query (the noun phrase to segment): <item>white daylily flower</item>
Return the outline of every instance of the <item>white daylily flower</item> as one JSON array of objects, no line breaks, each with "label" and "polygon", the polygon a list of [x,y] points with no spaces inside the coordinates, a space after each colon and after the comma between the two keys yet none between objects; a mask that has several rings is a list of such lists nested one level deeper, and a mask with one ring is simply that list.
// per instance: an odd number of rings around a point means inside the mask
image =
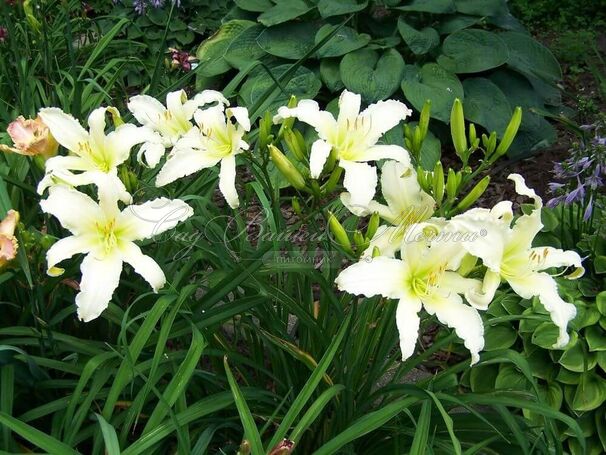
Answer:
[{"label": "white daylily flower", "polygon": [[381,170],[381,190],[387,205],[382,204],[372,199],[366,207],[354,206],[351,202],[351,193],[341,193],[341,201],[352,213],[358,216],[365,216],[376,212],[383,219],[392,225],[390,226],[380,226],[370,243],[369,248],[363,253],[362,258],[372,255],[374,248],[378,248],[382,256],[393,257],[400,247],[405,233],[410,225],[428,220],[434,212],[435,202],[433,198],[422,190],[417,180],[417,176],[414,169],[402,163],[390,160],[385,163]]},{"label": "white daylily flower", "polygon": [[235,186],[236,166],[236,155],[248,150],[249,146],[242,138],[251,127],[247,109],[242,107],[228,108],[224,111],[222,106],[215,106],[207,109],[195,111],[194,117],[197,125],[178,141],[156,179],[156,186],[164,186],[182,177],[190,175],[202,169],[212,167],[221,162],[219,177],[219,188],[231,208],[236,208],[240,205]]},{"label": "white daylily flower", "polygon": [[569,336],[566,331],[568,322],[576,316],[576,307],[559,297],[556,280],[543,270],[555,267],[565,267],[574,266],[575,270],[566,278],[574,279],[583,275],[582,258],[575,252],[549,247],[532,247],[532,242],[543,226],[541,219],[542,200],[533,190],[527,187],[522,176],[512,173],[508,178],[514,182],[517,193],[534,199],[535,209],[528,215],[521,215],[512,227],[513,214],[511,203],[503,202],[496,205],[492,210],[476,209],[454,217],[450,224],[454,229],[470,232],[484,231],[486,235],[477,237],[475,241],[463,243],[464,248],[471,254],[481,259],[488,270],[485,275],[482,292],[469,291],[465,296],[476,308],[486,309],[502,280],[506,280],[518,295],[527,299],[537,296],[560,331],[559,336],[553,348],[562,348],[569,342]]},{"label": "white daylily flower", "polygon": [[150,130],[130,124],[123,124],[119,126],[112,132],[105,134],[106,121],[105,116],[108,110],[117,115],[115,108],[109,108],[102,107],[93,111],[88,118],[89,131],[86,131],[75,118],[57,108],[44,108],[40,110],[39,116],[46,125],[57,142],[67,149],[71,154],[67,156],[55,156],[46,161],[46,176],[39,182],[38,191],[41,195],[46,188],[57,183],[64,183],[74,186],[86,185],[93,183],[98,184],[99,180],[107,181],[114,186],[122,201],[126,203],[130,202],[131,198],[117,174],[117,167],[128,159],[132,147],[149,139],[152,133]]},{"label": "white daylily flower", "polygon": [[138,122],[158,133],[153,140],[146,142],[141,148],[138,155],[139,162],[144,155],[148,166],[154,167],[158,164],[166,149],[172,146],[193,127],[191,120],[196,110],[205,105],[215,103],[219,106],[229,105],[228,101],[220,92],[212,90],[205,90],[195,96],[192,100],[188,100],[184,89],[166,94],[166,107],[156,99],[147,95],[138,95],[129,99],[128,107]]},{"label": "white daylily flower", "polygon": [[344,90],[339,100],[339,114],[336,120],[330,112],[320,110],[318,103],[312,100],[301,100],[295,108],[280,107],[274,119],[275,124],[286,118],[295,117],[299,120],[310,125],[317,131],[319,138],[312,145],[310,157],[310,169],[312,178],[318,178],[331,152],[335,153],[339,166],[345,169],[344,186],[351,195],[351,203],[356,206],[366,206],[373,199],[377,182],[377,170],[366,162],[387,159],[396,160],[406,165],[410,165],[410,157],[406,150],[396,145],[377,145],[382,135],[413,113],[403,103],[394,100],[380,101],[360,112],[361,96]]},{"label": "white daylily flower", "polygon": [[387,298],[399,300],[396,315],[396,322],[400,336],[400,344],[403,360],[413,355],[420,323],[418,313],[423,306],[430,315],[434,314],[442,323],[452,327],[471,353],[473,365],[479,360],[479,353],[484,345],[482,320],[476,309],[464,303],[460,295],[470,288],[477,289],[481,287],[481,281],[462,277],[452,270],[456,268],[463,252],[460,243],[440,240],[428,242],[421,240],[426,229],[434,230],[434,226],[421,223],[411,227],[401,246],[401,259],[382,257],[369,258],[352,265],[340,273],[336,280],[338,288],[353,294],[369,297],[380,295]]},{"label": "white daylily flower", "polygon": [[80,284],[80,291],[76,297],[78,317],[86,322],[96,318],[106,309],[114,291],[117,287],[124,262],[130,264],[151,286],[155,293],[164,286],[166,279],[160,267],[151,257],[144,255],[134,241],[150,238],[172,228],[192,215],[193,209],[183,201],[160,198],[137,205],[131,205],[120,211],[114,191],[106,191],[104,186],[99,188],[100,201],[98,204],[88,196],[72,188],[60,185],[50,187],[49,197],[40,203],[42,210],[56,217],[64,227],[73,234],[56,242],[47,252],[48,274],[52,276],[60,276],[64,270],[56,266],[60,262],[79,253],[86,254],[81,264],[82,278]]}]

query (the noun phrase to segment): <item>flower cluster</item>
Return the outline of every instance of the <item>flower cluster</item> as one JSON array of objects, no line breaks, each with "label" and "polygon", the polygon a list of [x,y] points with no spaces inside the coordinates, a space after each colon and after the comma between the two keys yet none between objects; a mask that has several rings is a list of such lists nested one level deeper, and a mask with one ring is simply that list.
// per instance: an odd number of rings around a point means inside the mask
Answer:
[{"label": "flower cluster", "polygon": [[549,188],[554,197],[549,200],[546,205],[551,208],[555,207],[561,204],[569,205],[577,202],[584,208],[583,215],[584,222],[591,218],[593,212],[597,191],[603,187],[606,176],[606,137],[600,135],[601,124],[583,126],[583,130],[594,132],[589,141],[579,143],[570,151],[571,157],[554,165],[553,173],[556,181],[550,183]]},{"label": "flower cluster", "polygon": [[[229,108],[227,100],[218,92],[206,90],[189,101],[184,91],[168,93],[165,106],[154,98],[144,95],[132,97],[127,106],[142,126],[124,123],[118,111],[112,107],[100,107],[88,116],[88,131],[70,115],[57,108],[42,108],[36,121],[19,120],[14,129],[25,130],[29,149],[18,140],[21,136],[11,133],[18,151],[24,153],[39,143],[38,136],[30,131],[31,139],[26,133],[27,127],[41,129],[49,134],[41,136],[45,140],[57,140],[70,154],[55,156],[45,162],[45,175],[38,185],[39,194],[49,191],[49,197],[41,202],[42,210],[54,216],[72,235],[58,241],[47,252],[48,272],[52,277],[64,273],[56,264],[79,253],[86,254],[81,264],[82,278],[76,301],[79,318],[87,322],[96,318],[107,306],[118,285],[123,263],[127,263],[150,284],[155,293],[164,286],[166,279],[159,265],[151,258],[143,254],[134,241],[150,238],[172,228],[192,215],[193,209],[182,200],[161,198],[136,204],[118,175],[118,167],[127,161],[134,146],[139,145],[138,159],[150,167],[158,165],[166,151],[170,149],[166,162],[158,174],[156,184],[161,186],[202,169],[221,163],[219,186],[230,206],[237,207],[239,202],[235,186],[235,156],[249,147],[241,138],[250,128],[247,109],[237,107]],[[77,187],[92,184],[97,187],[97,200],[79,191]],[[107,132],[106,114],[112,115],[114,128]]]},{"label": "flower cluster", "polygon": [[[356,295],[385,297],[398,300],[396,319],[403,359],[414,353],[422,309],[455,330],[469,351],[475,364],[484,345],[481,311],[487,309],[501,283],[506,281],[523,299],[537,296],[559,329],[557,348],[568,344],[567,324],[575,315],[575,307],[560,298],[556,282],[548,270],[574,266],[568,278],[577,278],[584,273],[578,253],[547,247],[532,247],[533,240],[541,229],[542,201],[519,174],[510,175],[517,193],[533,199],[534,210],[516,218],[508,200],[489,208],[472,208],[449,218],[439,216],[439,203],[420,182],[407,150],[400,146],[380,143],[384,135],[412,113],[403,103],[393,100],[381,101],[361,110],[361,96],[344,90],[339,100],[339,114],[335,117],[310,99],[279,108],[272,122],[281,125],[279,135],[310,166],[305,178],[271,141],[271,117],[259,127],[259,144],[296,189],[326,195],[344,172],[341,202],[355,216],[371,215],[375,226],[359,261],[343,270],[335,280],[339,289]],[[40,203],[43,211],[55,216],[71,235],[58,241],[47,251],[48,273],[55,276],[64,272],[56,265],[78,253],[86,254],[81,264],[82,278],[76,301],[79,317],[86,322],[97,317],[105,309],[119,283],[123,262],[129,263],[157,292],[166,282],[165,274],[152,258],[143,254],[135,241],[146,239],[172,228],[192,215],[193,209],[182,200],[161,198],[136,204],[118,175],[118,168],[129,160],[133,148],[138,145],[137,158],[141,165],[159,169],[154,180],[159,188],[205,168],[219,166],[219,190],[231,208],[237,208],[240,202],[236,188],[236,157],[250,149],[246,136],[252,127],[246,107],[232,107],[219,91],[206,90],[189,99],[183,90],[167,94],[165,104],[147,95],[133,96],[127,106],[139,125],[124,122],[117,109],[108,106],[94,110],[88,118],[88,130],[68,114],[56,108],[41,109],[38,120],[27,126],[47,133],[34,134],[15,148],[28,150],[40,140],[57,140],[70,154],[51,157],[45,163],[46,171],[37,189],[50,195]],[[312,127],[317,134],[308,156],[303,133],[292,128],[295,119]],[[84,185],[95,185],[96,199],[75,189]],[[332,186],[317,183],[327,173]],[[380,170],[381,200],[376,196]],[[113,127],[109,129],[106,120],[108,113],[113,119]],[[581,173],[588,162],[576,165]],[[469,205],[460,203],[456,209],[465,210]]]}]

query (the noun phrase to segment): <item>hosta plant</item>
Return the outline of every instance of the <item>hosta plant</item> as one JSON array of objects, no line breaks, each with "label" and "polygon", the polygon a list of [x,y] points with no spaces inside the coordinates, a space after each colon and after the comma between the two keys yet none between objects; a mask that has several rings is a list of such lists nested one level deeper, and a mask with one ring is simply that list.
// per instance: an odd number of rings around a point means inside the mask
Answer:
[{"label": "hosta plant", "polygon": [[[517,136],[509,151],[510,155],[524,155],[555,141],[555,129],[541,116],[550,111],[560,112],[561,96],[556,84],[562,77],[560,66],[549,50],[531,37],[520,23],[510,14],[506,0],[343,0],[237,0],[234,7],[217,32],[201,44],[196,53],[201,63],[197,73],[201,87],[211,87],[224,75],[238,73],[245,81],[239,93],[240,102],[249,105],[258,101],[263,91],[288,70],[290,63],[303,60],[303,64],[284,88],[280,97],[266,106],[274,109],[286,101],[289,93],[308,98],[319,96],[328,100],[335,98],[344,88],[361,94],[365,102],[370,103],[393,97],[405,99],[418,113],[427,99],[432,101],[433,132],[445,141],[443,124],[448,124],[452,105],[457,97],[464,102],[466,119],[502,136],[516,105],[524,108],[524,117]],[[328,38],[320,49],[314,47]]]},{"label": "hosta plant", "polygon": [[[425,453],[428,446],[437,453],[562,451],[558,423],[585,447],[582,429],[573,418],[550,408],[525,358],[512,349],[484,352],[496,339],[484,322],[505,282],[524,299],[538,298],[532,316],[554,322],[552,349],[566,346],[577,309],[561,297],[555,275],[567,266],[569,281],[583,275],[581,257],[574,251],[532,244],[541,228],[542,201],[517,173],[509,176],[515,191],[532,202],[528,213],[518,214],[507,200],[488,208],[471,208],[488,186],[490,166],[508,151],[521,124],[521,109],[516,109],[499,141],[496,131],[479,137],[474,126],[465,124],[463,104],[455,99],[450,116],[451,137],[461,165],[444,169],[437,156],[427,157],[432,103],[425,104],[418,122],[409,122],[410,109],[397,99],[366,104],[360,95],[344,90],[333,113],[312,99],[291,99],[274,114],[232,104],[231,90],[207,91],[189,96],[183,91],[172,92],[161,100],[141,93],[127,102],[132,118],[114,107],[97,107],[85,122],[54,106],[40,109],[39,141],[7,144],[0,169],[0,204],[7,217],[0,225],[2,318],[0,325],[0,444],[6,452],[41,450],[50,453],[299,453]],[[505,360],[531,383],[528,391],[459,392],[459,373]],[[544,425],[536,426],[519,411],[543,415]],[[61,146],[56,157],[31,145]],[[16,119],[11,131],[25,124]]]}]

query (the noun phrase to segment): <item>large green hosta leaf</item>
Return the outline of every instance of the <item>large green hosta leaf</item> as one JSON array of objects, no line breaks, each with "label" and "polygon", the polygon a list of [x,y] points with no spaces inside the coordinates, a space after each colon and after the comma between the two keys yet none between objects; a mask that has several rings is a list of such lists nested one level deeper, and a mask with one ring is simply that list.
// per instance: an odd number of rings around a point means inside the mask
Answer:
[{"label": "large green hosta leaf", "polygon": [[277,4],[271,8],[266,10],[258,17],[258,21],[267,26],[271,26],[283,23],[297,18],[310,11],[314,7],[310,2],[303,0],[273,0]]},{"label": "large green hosta leaf", "polygon": [[201,76],[210,77],[225,73],[231,69],[231,67],[224,57],[226,51],[232,42],[245,30],[255,25],[255,22],[244,20],[234,20],[224,23],[217,32],[201,44],[196,53],[201,68],[199,73]]},{"label": "large green hosta leaf", "polygon": [[509,57],[507,65],[523,73],[528,73],[545,80],[553,82],[562,78],[562,74],[560,66],[551,51],[527,34],[516,32],[505,32],[498,36],[505,42],[509,49]]},{"label": "large green hosta leaf", "polygon": [[293,22],[278,25],[267,28],[258,36],[257,41],[260,47],[269,54],[287,59],[297,60],[303,57],[314,47],[315,41],[315,37],[317,30],[317,24],[300,22]]},{"label": "large green hosta leaf", "polygon": [[507,98],[499,88],[489,80],[484,78],[470,78],[463,81],[463,87],[465,92],[464,107],[465,117],[470,121],[486,128],[489,132],[496,131],[499,136],[503,133],[509,122],[512,114],[512,108]]},{"label": "large green hosta leaf", "polygon": [[442,48],[443,55],[438,57],[438,63],[445,68],[456,73],[475,73],[485,71],[500,66],[508,61],[509,55],[509,51],[507,46],[503,40],[496,34],[491,32],[475,29],[466,29],[454,33],[445,39]]},{"label": "large green hosta leaf", "polygon": [[434,28],[426,27],[421,30],[418,30],[409,25],[400,17],[398,21],[398,29],[402,37],[412,52],[419,55],[425,54],[430,50],[439,44],[440,40],[438,32]]},{"label": "large green hosta leaf", "polygon": [[[336,57],[341,56],[365,46],[370,42],[370,36],[366,34],[358,34],[352,27],[343,26],[319,49],[318,56],[322,58],[329,57]],[[315,43],[317,44],[327,37],[337,27],[327,24],[322,27],[317,33],[315,37]]]},{"label": "large green hosta leaf", "polygon": [[404,78],[401,85],[405,96],[417,111],[421,110],[426,100],[430,99],[432,103],[431,110],[431,116],[444,122],[449,122],[451,108],[455,98],[464,98],[463,86],[456,75],[449,72],[436,63],[428,63],[421,68],[411,65],[406,66],[404,74]]},{"label": "large green hosta leaf", "polygon": [[361,94],[363,99],[368,103],[374,102],[388,98],[398,89],[404,69],[404,62],[400,54],[396,51],[391,49],[381,54],[369,49],[363,49],[344,55],[340,65],[341,78],[345,86],[351,91]]},{"label": "large green hosta leaf", "polygon": [[257,41],[258,36],[266,29],[262,25],[258,24],[248,28],[241,33],[230,43],[225,52],[224,57],[228,63],[238,69],[242,69],[254,61],[259,60],[262,56],[266,55],[265,51],[260,47]]},{"label": "large green hosta leaf", "polygon": [[411,11],[435,13],[443,14],[444,13],[451,13],[456,11],[455,5],[453,0],[410,0],[404,2],[404,4],[397,7],[397,9],[405,11]]},{"label": "large green hosta leaf", "polygon": [[[294,75],[284,88],[284,93],[279,94],[272,102],[268,108],[271,112],[278,107],[287,103],[291,95],[295,95],[298,99],[313,98],[317,95],[321,87],[321,82],[312,71],[302,66],[296,70]],[[244,83],[240,91],[241,104],[247,106],[251,106],[255,104],[268,89],[275,85],[273,80],[263,69],[255,72],[253,76]],[[283,73],[289,69],[291,65],[287,64],[270,68],[275,78],[279,78]]]},{"label": "large green hosta leaf", "polygon": [[465,14],[481,16],[495,16],[508,13],[507,9],[506,0],[455,0],[456,10]]},{"label": "large green hosta leaf", "polygon": [[317,6],[318,10],[323,18],[354,13],[363,10],[368,4],[368,0],[320,0]]}]

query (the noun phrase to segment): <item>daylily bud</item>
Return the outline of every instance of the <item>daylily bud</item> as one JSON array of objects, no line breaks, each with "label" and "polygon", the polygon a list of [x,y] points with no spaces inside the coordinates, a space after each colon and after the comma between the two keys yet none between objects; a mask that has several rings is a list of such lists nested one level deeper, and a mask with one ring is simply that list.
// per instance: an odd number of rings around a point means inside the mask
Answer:
[{"label": "daylily bud", "polygon": [[421,166],[417,166],[417,180],[423,191],[429,193],[430,191],[430,185],[428,179],[428,173]]},{"label": "daylily bud", "polygon": [[371,216],[368,223],[366,231],[366,238],[371,240],[374,236],[379,226],[380,222],[380,217],[378,213],[379,212],[374,212]]},{"label": "daylily bud", "polygon": [[505,154],[513,142],[518,131],[521,123],[522,117],[522,109],[518,105],[515,109],[511,119],[496,150],[493,160],[495,160],[499,157]]},{"label": "daylily bud", "polygon": [[421,130],[418,126],[414,129],[413,138],[413,149],[415,152],[415,154],[419,154],[418,153],[421,149],[422,143],[424,138],[423,138]]},{"label": "daylily bud", "polygon": [[471,123],[469,125],[469,140],[470,144],[474,144],[476,142],[477,136],[476,131],[475,124]]},{"label": "daylily bud", "polygon": [[424,140],[427,134],[430,117],[431,107],[431,100],[426,100],[420,114],[419,125],[418,124],[421,134],[422,140]]},{"label": "daylily bud", "polygon": [[322,187],[322,192],[326,194],[331,193],[335,188],[340,179],[344,169],[338,166],[333,169],[333,170],[328,180]]},{"label": "daylily bud", "polygon": [[345,230],[342,225],[334,215],[332,212],[328,212],[329,218],[329,226],[331,231],[339,245],[348,253],[353,254],[352,246],[348,236]]},{"label": "daylily bud", "polygon": [[356,230],[353,235],[353,239],[356,246],[356,250],[361,253],[362,252],[368,248],[369,244],[369,242],[365,239],[363,234],[358,230]]},{"label": "daylily bud", "polygon": [[7,132],[14,143],[14,147],[0,144],[0,150],[7,152],[11,152],[29,156],[35,156],[40,155],[47,159],[57,154],[58,147],[58,143],[51,134],[48,128],[38,116],[35,120],[27,119],[20,115],[16,120],[10,123],[7,128]]},{"label": "daylily bud", "polygon": [[4,268],[6,265],[16,257],[18,249],[18,241],[14,234],[14,232],[19,221],[19,213],[14,210],[9,210],[5,218],[0,223],[0,269]]},{"label": "daylily bud", "polygon": [[448,173],[446,184],[446,192],[448,201],[453,201],[455,198],[457,193],[458,187],[457,177],[454,170],[451,168],[449,168]]},{"label": "daylily bud", "polygon": [[273,124],[272,120],[272,116],[270,112],[266,111],[264,115],[259,122],[259,146],[261,150],[264,150],[266,146],[270,143],[272,139],[271,134],[271,128]]},{"label": "daylily bud", "polygon": [[466,253],[462,259],[458,270],[456,271],[462,276],[466,276],[472,271],[476,264],[478,259],[474,256],[468,253]]},{"label": "daylily bud", "polygon": [[298,215],[300,216],[302,213],[301,205],[300,204],[299,199],[295,196],[293,196],[291,202],[292,207],[294,212]]},{"label": "daylily bud", "polygon": [[433,173],[433,195],[437,205],[440,206],[444,195],[445,184],[444,181],[444,173],[442,164],[439,160],[435,166]]},{"label": "daylily bud", "polygon": [[277,168],[294,188],[301,190],[305,188],[305,179],[292,163],[278,148],[271,144],[268,147],[272,161]]},{"label": "daylily bud", "polygon": [[480,180],[472,190],[461,200],[457,206],[457,210],[461,211],[465,210],[478,200],[478,198],[482,196],[488,186],[490,180],[490,176],[486,176],[481,180]]},{"label": "daylily bud", "polygon": [[451,112],[450,122],[452,139],[457,155],[466,163],[468,149],[465,128],[465,123],[462,102],[457,98],[454,102]]},{"label": "daylily bud", "polygon": [[496,146],[497,136],[496,137],[496,132],[493,131],[490,135],[489,137],[484,134],[482,136],[482,141],[485,151],[485,156],[490,157],[495,150]]},{"label": "daylily bud", "polygon": [[289,149],[295,156],[300,162],[304,161],[307,155],[307,148],[302,134],[297,130],[291,130],[289,129],[284,131],[284,140]]},{"label": "daylily bud", "polygon": [[404,124],[404,135],[406,139],[412,140],[412,130],[408,124]]}]

